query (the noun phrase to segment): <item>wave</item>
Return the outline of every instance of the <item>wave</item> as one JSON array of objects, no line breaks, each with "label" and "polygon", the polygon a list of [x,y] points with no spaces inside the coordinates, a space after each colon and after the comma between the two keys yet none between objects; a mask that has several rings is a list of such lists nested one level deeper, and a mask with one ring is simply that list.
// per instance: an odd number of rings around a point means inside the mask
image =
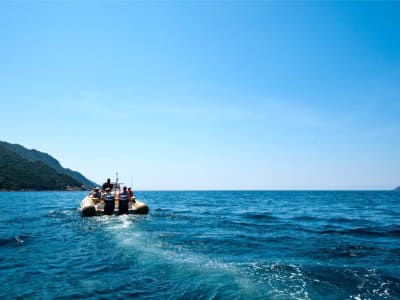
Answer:
[{"label": "wave", "polygon": [[324,295],[330,289],[336,294],[345,292],[349,295],[347,299],[397,299],[397,297],[400,293],[400,285],[399,278],[387,275],[374,268],[344,266],[332,265],[334,266],[313,265],[305,267],[305,271],[309,274],[312,274],[313,280],[315,284],[314,287],[315,292],[320,291],[324,292]]},{"label": "wave", "polygon": [[269,213],[259,213],[251,212],[247,212],[245,213],[239,214],[239,216],[245,219],[248,219],[262,221],[271,221],[278,220],[279,218]]},{"label": "wave", "polygon": [[373,256],[376,254],[380,254],[382,253],[382,249],[377,247],[375,247],[368,245],[362,245],[351,244],[347,245],[344,245],[333,248],[324,248],[320,249],[319,254],[320,256],[332,258],[337,258],[358,257],[364,257]]},{"label": "wave", "polygon": [[291,219],[298,221],[309,221],[313,222],[316,221],[320,221],[324,220],[324,219],[312,216],[303,215],[305,216],[300,216],[294,217]]},{"label": "wave", "polygon": [[371,221],[364,219],[351,218],[341,217],[335,217],[333,218],[329,218],[327,221],[330,223],[348,224],[363,223],[370,223]]},{"label": "wave", "polygon": [[196,219],[198,219],[204,217],[204,216],[197,214],[199,215],[194,215],[192,211],[188,210],[180,211],[176,211],[158,208],[152,212],[152,216],[158,218],[164,218],[172,220],[190,221]]},{"label": "wave", "polygon": [[19,235],[15,235],[15,236],[8,238],[6,238],[0,239],[0,246],[19,246],[24,244],[28,238],[28,236]]},{"label": "wave", "polygon": [[319,233],[324,234],[350,235],[357,236],[380,237],[400,237],[400,228],[397,227],[399,226],[389,226],[387,227],[379,227],[371,228],[367,227],[363,228],[345,229],[331,229],[318,231]]}]

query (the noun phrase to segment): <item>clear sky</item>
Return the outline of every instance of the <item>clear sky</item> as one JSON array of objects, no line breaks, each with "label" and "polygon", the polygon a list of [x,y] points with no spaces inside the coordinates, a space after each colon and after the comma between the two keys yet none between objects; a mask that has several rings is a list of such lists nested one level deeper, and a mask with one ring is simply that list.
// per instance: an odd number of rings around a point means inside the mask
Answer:
[{"label": "clear sky", "polygon": [[139,190],[163,189],[390,189],[400,185],[400,2],[165,2],[18,2],[0,2],[0,140],[16,143],[51,154],[66,167],[77,170],[99,183],[119,172],[121,180]]}]

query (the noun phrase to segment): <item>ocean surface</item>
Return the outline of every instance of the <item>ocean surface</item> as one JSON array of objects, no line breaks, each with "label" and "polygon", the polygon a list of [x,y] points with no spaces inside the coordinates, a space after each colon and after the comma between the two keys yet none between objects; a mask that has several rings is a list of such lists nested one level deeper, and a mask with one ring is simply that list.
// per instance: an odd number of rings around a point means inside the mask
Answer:
[{"label": "ocean surface", "polygon": [[400,299],[400,192],[392,191],[377,192],[247,191],[169,192],[136,192],[137,198],[147,203],[151,209],[149,215],[140,215],[82,218],[78,208],[84,192],[0,192],[0,299],[7,299],[203,299]]}]

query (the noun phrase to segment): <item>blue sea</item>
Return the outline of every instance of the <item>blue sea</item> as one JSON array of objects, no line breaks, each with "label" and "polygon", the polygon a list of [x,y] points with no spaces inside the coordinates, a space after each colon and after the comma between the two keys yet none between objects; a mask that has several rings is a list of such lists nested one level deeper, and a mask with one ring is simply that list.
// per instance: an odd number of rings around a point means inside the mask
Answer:
[{"label": "blue sea", "polygon": [[400,192],[392,191],[325,191],[189,191],[169,192],[136,192],[137,198],[147,203],[151,209],[149,215],[109,216],[82,218],[78,209],[85,192],[0,192],[0,261],[1,299],[224,299],[400,299]]}]

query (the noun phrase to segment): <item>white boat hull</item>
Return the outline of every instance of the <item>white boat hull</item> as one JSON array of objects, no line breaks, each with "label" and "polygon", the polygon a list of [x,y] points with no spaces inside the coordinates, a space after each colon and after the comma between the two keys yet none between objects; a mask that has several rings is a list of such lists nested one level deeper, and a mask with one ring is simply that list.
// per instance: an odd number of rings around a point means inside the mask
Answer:
[{"label": "white boat hull", "polygon": [[[80,208],[81,210],[82,216],[88,217],[92,216],[103,215],[104,213],[104,202],[103,200],[86,196],[81,202]],[[149,211],[149,207],[144,203],[135,199],[134,201],[130,200],[128,208],[128,214],[147,214]],[[119,206],[118,208],[119,200],[116,198],[115,203],[114,214],[119,214]]]}]

